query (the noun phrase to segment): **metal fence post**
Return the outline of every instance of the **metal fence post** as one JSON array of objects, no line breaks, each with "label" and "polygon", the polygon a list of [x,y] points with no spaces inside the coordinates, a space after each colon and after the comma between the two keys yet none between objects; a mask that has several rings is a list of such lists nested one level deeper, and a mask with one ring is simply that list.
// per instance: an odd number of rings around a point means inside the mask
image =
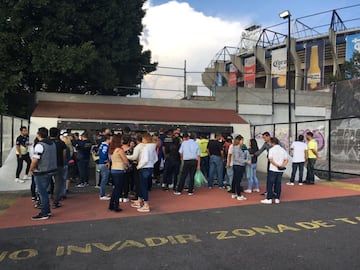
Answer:
[{"label": "metal fence post", "polygon": [[15,146],[14,145],[14,117],[12,117],[12,121],[11,136],[11,147]]},{"label": "metal fence post", "polygon": [[332,130],[331,120],[328,120],[328,180],[331,181],[332,179],[331,172],[332,170],[331,165],[332,167],[331,158],[331,128]]},{"label": "metal fence post", "polygon": [[0,167],[2,166],[2,162],[3,150],[3,115],[0,115]]}]

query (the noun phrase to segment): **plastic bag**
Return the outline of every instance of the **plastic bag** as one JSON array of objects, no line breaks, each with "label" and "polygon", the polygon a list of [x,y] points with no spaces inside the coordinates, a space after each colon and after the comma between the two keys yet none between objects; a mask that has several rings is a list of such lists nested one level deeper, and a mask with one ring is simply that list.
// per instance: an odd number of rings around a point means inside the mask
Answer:
[{"label": "plastic bag", "polygon": [[194,177],[194,185],[197,187],[201,187],[203,185],[204,181],[204,176],[200,170],[197,170]]}]

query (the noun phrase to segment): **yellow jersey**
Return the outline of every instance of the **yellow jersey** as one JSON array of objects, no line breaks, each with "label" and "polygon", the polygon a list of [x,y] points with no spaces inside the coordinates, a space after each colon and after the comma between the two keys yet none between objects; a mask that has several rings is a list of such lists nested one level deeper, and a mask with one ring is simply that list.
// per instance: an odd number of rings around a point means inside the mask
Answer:
[{"label": "yellow jersey", "polygon": [[200,157],[204,157],[208,156],[207,150],[207,146],[209,141],[208,139],[200,139],[199,141],[198,139],[198,143],[200,148]]},{"label": "yellow jersey", "polygon": [[308,158],[312,158],[313,159],[318,157],[313,153],[312,149],[316,151],[316,153],[318,149],[318,145],[316,140],[314,139],[312,139],[312,140],[308,142]]}]

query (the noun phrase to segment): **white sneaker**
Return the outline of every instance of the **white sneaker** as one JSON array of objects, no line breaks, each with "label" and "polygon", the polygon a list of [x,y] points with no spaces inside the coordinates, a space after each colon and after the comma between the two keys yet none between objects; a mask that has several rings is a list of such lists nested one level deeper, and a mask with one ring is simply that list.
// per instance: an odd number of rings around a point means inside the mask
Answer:
[{"label": "white sneaker", "polygon": [[123,198],[119,198],[119,202],[123,202]]},{"label": "white sneaker", "polygon": [[25,183],[25,181],[18,178],[15,178],[15,182],[20,183]]},{"label": "white sneaker", "polygon": [[254,189],[254,192],[260,192],[260,189]]},{"label": "white sneaker", "polygon": [[168,189],[173,189],[174,185],[172,184],[171,183],[168,187],[170,188]]},{"label": "white sneaker", "polygon": [[243,196],[237,196],[237,200],[242,201],[248,200],[247,199],[247,198]]},{"label": "white sneaker", "polygon": [[301,186],[304,184],[302,183],[297,184],[300,186]]},{"label": "white sneaker", "polygon": [[251,189],[247,189],[245,190],[244,191],[244,192],[249,194],[253,192],[252,191]]},{"label": "white sneaker", "polygon": [[294,186],[294,183],[292,182],[287,182],[286,185],[293,186]]},{"label": "white sneaker", "polygon": [[231,197],[233,199],[237,198],[237,195],[236,194],[232,194]]},{"label": "white sneaker", "polygon": [[130,201],[130,199],[128,198],[124,198],[123,197],[122,202],[126,203]]},{"label": "white sneaker", "polygon": [[272,204],[272,200],[270,199],[266,199],[259,201],[263,204]]},{"label": "white sneaker", "polygon": [[166,184],[164,183],[160,186],[163,188],[167,187],[166,186]]},{"label": "white sneaker", "polygon": [[100,189],[100,186],[99,185],[95,185],[94,188],[99,189]]},{"label": "white sneaker", "polygon": [[25,180],[30,180],[33,178],[29,175],[24,175],[22,179]]},{"label": "white sneaker", "polygon": [[275,204],[279,204],[280,202],[280,200],[279,199],[275,199]]},{"label": "white sneaker", "polygon": [[106,196],[102,196],[101,198],[100,196],[100,200],[110,200],[110,197]]},{"label": "white sneaker", "polygon": [[175,190],[174,195],[180,196],[178,195],[181,195],[181,192],[176,191]]}]

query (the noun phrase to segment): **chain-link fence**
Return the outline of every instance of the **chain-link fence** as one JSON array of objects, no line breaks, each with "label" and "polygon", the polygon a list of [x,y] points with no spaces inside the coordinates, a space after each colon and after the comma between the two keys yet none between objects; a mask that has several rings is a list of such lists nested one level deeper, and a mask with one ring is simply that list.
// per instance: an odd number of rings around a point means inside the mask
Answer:
[{"label": "chain-link fence", "polygon": [[253,138],[261,139],[263,132],[268,131],[273,136],[275,135],[281,142],[284,148],[289,151],[289,145],[299,134],[305,134],[309,131],[313,132],[314,138],[318,144],[319,159],[317,161],[315,167],[319,175],[330,180],[335,177],[343,175],[348,176],[360,176],[360,117],[350,117],[327,120],[317,120],[292,123],[291,127],[293,136],[290,139],[289,132],[289,123],[284,123],[265,125],[253,125],[251,129]]},{"label": "chain-link fence", "polygon": [[19,130],[21,126],[25,126],[28,127],[29,123],[29,121],[25,119],[17,118],[18,117],[0,115],[0,154],[1,152],[0,159],[0,168],[12,149],[14,147],[16,138],[19,134]]}]

